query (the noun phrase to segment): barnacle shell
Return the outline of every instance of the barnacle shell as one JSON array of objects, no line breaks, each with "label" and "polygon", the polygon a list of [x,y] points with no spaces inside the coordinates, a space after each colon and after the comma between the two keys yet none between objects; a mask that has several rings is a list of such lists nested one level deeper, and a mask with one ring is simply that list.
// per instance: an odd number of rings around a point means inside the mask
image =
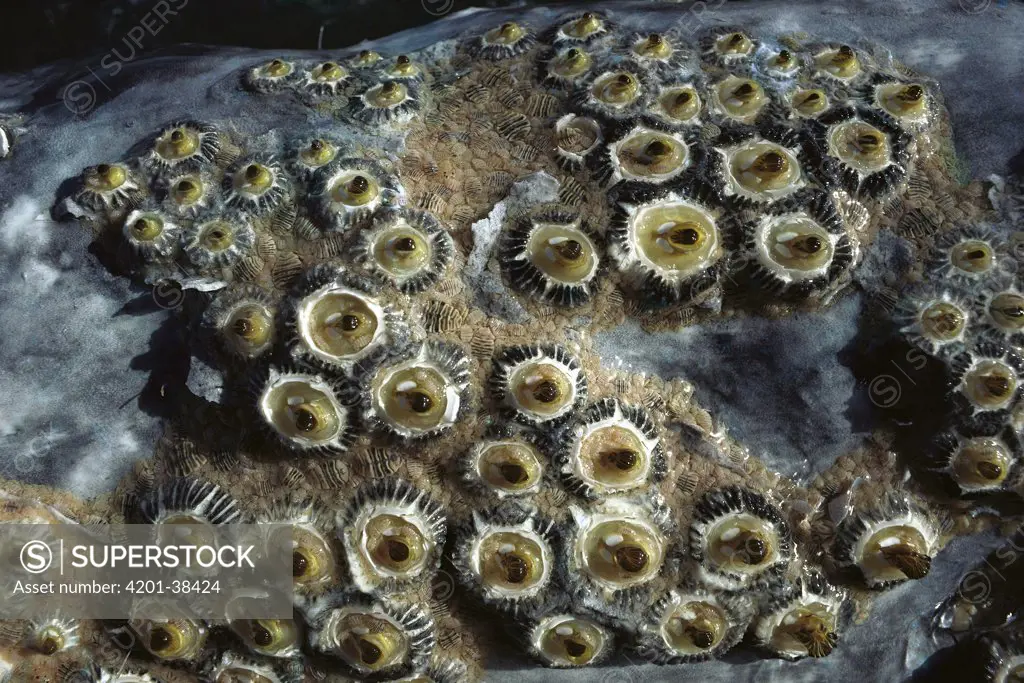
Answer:
[{"label": "barnacle shell", "polygon": [[975,316],[971,308],[956,292],[940,285],[924,285],[906,290],[894,316],[904,337],[927,353],[949,355],[962,351],[966,334]]},{"label": "barnacle shell", "polygon": [[243,215],[229,215],[225,216],[205,216],[196,221],[193,226],[181,235],[182,249],[189,260],[196,268],[203,270],[218,267],[230,266],[248,254],[254,245],[255,233],[251,224]]},{"label": "barnacle shell", "polygon": [[515,22],[509,21],[487,31],[475,38],[470,47],[470,51],[476,56],[491,60],[499,60],[511,58],[526,51],[536,42],[536,38],[529,28]]},{"label": "barnacle shell", "polygon": [[757,54],[757,72],[777,81],[783,81],[794,79],[800,72],[802,65],[802,57],[787,47],[776,49],[763,45]]},{"label": "barnacle shell", "polygon": [[438,281],[452,261],[454,254],[454,244],[451,236],[435,216],[425,211],[404,208],[377,212],[371,228],[361,233],[357,249],[358,257],[378,279],[388,283],[405,293],[412,294],[422,291]]},{"label": "barnacle shell", "polygon": [[633,181],[655,185],[665,183],[677,178],[685,172],[699,166],[704,153],[700,149],[691,145],[681,134],[662,131],[645,126],[637,126],[608,143],[602,176],[607,175],[606,185],[610,187],[622,181]]},{"label": "barnacle shell", "polygon": [[204,622],[184,616],[185,613],[172,602],[146,596],[133,604],[133,615],[147,615],[146,619],[133,616],[128,621],[129,626],[143,646],[152,656],[162,660],[172,661],[179,660],[195,660],[200,656],[207,638],[207,628]]},{"label": "barnacle shell", "polygon": [[407,55],[401,54],[396,57],[394,61],[381,69],[383,78],[403,82],[421,82],[424,78],[423,66],[413,60]]},{"label": "barnacle shell", "polygon": [[722,80],[712,85],[708,102],[708,110],[717,116],[734,123],[750,124],[755,122],[770,103],[770,98],[763,86],[755,80],[734,75],[730,75]]},{"label": "barnacle shell", "polygon": [[27,647],[36,652],[49,656],[64,650],[76,647],[80,644],[81,639],[79,631],[80,623],[76,620],[58,616],[47,619],[31,621],[28,627],[24,642]]},{"label": "barnacle shell", "polygon": [[623,61],[603,69],[593,70],[594,76],[580,85],[573,98],[574,105],[583,111],[599,118],[621,121],[633,117],[645,109],[653,94],[653,86],[646,70],[634,62]]},{"label": "barnacle shell", "polygon": [[376,210],[395,201],[404,191],[396,178],[390,174],[377,162],[365,159],[345,158],[335,160],[318,171],[319,180],[316,191],[318,212],[331,230],[342,231],[362,223]]},{"label": "barnacle shell", "polygon": [[572,169],[581,167],[585,161],[603,142],[603,135],[600,125],[593,119],[572,114],[567,114],[555,122],[556,152],[560,164],[565,168]]},{"label": "barnacle shell", "polygon": [[822,577],[814,576],[806,579],[802,578],[792,587],[786,587],[777,595],[772,596],[762,610],[754,625],[754,636],[759,646],[784,659],[795,660],[805,657],[819,658],[829,655],[838,643],[841,615],[846,597],[843,592],[827,583]]},{"label": "barnacle shell", "polygon": [[473,511],[472,520],[457,531],[459,540],[454,555],[454,560],[465,585],[485,603],[506,611],[531,614],[545,607],[552,597],[557,552],[554,523],[541,517],[535,509],[520,506],[514,503],[504,503],[493,510],[483,513]]},{"label": "barnacle shell", "polygon": [[142,196],[142,185],[130,168],[123,164],[110,164],[105,163],[86,168],[80,176],[81,187],[74,196],[75,201],[81,205],[96,212],[117,210],[135,202]]},{"label": "barnacle shell", "polygon": [[226,204],[248,214],[259,216],[267,215],[282,204],[291,193],[291,184],[279,163],[271,156],[258,155],[240,159],[227,170],[223,183]]},{"label": "barnacle shell", "polygon": [[212,164],[221,147],[218,132],[214,127],[204,123],[184,120],[172,122],[162,129],[154,139],[146,159],[147,164],[162,172],[178,172],[195,169]]},{"label": "barnacle shell", "polygon": [[573,86],[579,83],[589,75],[594,64],[595,58],[586,48],[573,45],[552,52],[545,61],[544,74],[544,79],[563,87]]},{"label": "barnacle shell", "polygon": [[799,137],[795,130],[781,126],[764,127],[760,133],[753,130],[745,130],[729,133],[710,153],[710,173],[714,179],[721,195],[728,205],[738,208],[765,207],[783,202],[810,184],[805,168]]},{"label": "barnacle shell", "polygon": [[556,206],[538,208],[521,217],[506,229],[499,247],[499,260],[506,278],[512,287],[530,294],[538,299],[564,306],[580,305],[591,296],[600,264],[600,258],[595,240],[584,230],[578,213]]},{"label": "barnacle shell", "polygon": [[238,618],[239,614],[251,613],[253,606],[243,607],[246,602],[252,603],[267,599],[268,595],[265,590],[250,590],[229,597],[225,605],[225,615],[230,629],[249,650],[259,655],[277,660],[298,660],[301,655],[304,626],[298,618],[284,619],[248,619]]},{"label": "barnacle shell", "polygon": [[643,408],[624,404],[613,398],[607,398],[590,405],[561,435],[556,462],[567,488],[588,497],[603,497],[644,487],[665,477],[667,468],[657,426]]},{"label": "barnacle shell", "polygon": [[1011,426],[1007,426],[995,433],[965,436],[955,432],[949,432],[937,437],[932,456],[932,466],[947,476],[957,487],[962,495],[982,494],[1011,489],[1020,479],[1022,448],[1019,438]]},{"label": "barnacle shell", "polygon": [[181,530],[192,544],[200,545],[212,539],[214,531],[208,527],[214,525],[242,523],[242,514],[232,496],[214,484],[199,479],[187,478],[174,480],[153,490],[149,495],[141,499],[134,514],[141,523],[157,525],[155,532],[160,539],[166,536],[177,538],[182,535],[176,532]]},{"label": "barnacle shell", "polygon": [[340,661],[344,665],[346,672],[364,679],[393,679],[414,671],[421,671],[427,666],[436,641],[435,626],[428,612],[417,605],[375,599],[358,593],[341,593],[325,597],[309,608],[310,625],[308,643],[312,650]]},{"label": "barnacle shell", "polygon": [[649,110],[650,114],[656,118],[659,123],[675,129],[700,125],[704,102],[696,83],[684,83],[662,86]]},{"label": "barnacle shell", "polygon": [[302,452],[340,452],[347,449],[354,435],[353,417],[341,401],[339,391],[334,383],[319,375],[272,367],[257,383],[257,410],[265,426],[273,436],[289,449]]},{"label": "barnacle shell", "polygon": [[1008,274],[1006,264],[1000,257],[1006,240],[996,232],[983,225],[969,225],[949,232],[936,239],[934,253],[928,265],[929,272],[933,277],[948,280],[951,286],[959,286],[969,290],[977,291],[979,283],[1000,286]]},{"label": "barnacle shell", "polygon": [[1022,381],[1024,377],[1024,358],[1017,352],[993,343],[981,343],[970,351],[965,351],[951,360],[950,391],[951,397],[956,407],[969,424],[998,425],[1013,408],[1019,404],[1024,392]]},{"label": "barnacle shell", "polygon": [[685,55],[680,39],[671,32],[667,34],[651,32],[636,34],[629,40],[629,49],[630,57],[653,72],[669,74],[675,69],[679,67]]},{"label": "barnacle shell", "polygon": [[131,211],[125,218],[122,229],[124,239],[134,253],[147,263],[171,256],[179,246],[180,228],[171,218],[152,206],[148,206]]},{"label": "barnacle shell", "polygon": [[436,435],[450,428],[466,406],[469,380],[469,358],[460,347],[443,342],[427,341],[411,352],[393,356],[363,370],[363,414],[367,423],[402,438],[412,439]]},{"label": "barnacle shell", "polygon": [[295,63],[281,58],[276,58],[265,63],[252,67],[245,75],[245,85],[254,91],[266,93],[273,92],[293,85],[297,82],[299,72]]},{"label": "barnacle shell", "polygon": [[864,95],[868,104],[880,110],[898,125],[912,129],[922,129],[930,123],[934,106],[928,88],[924,83],[902,81],[883,74],[876,74],[864,88]]},{"label": "barnacle shell", "polygon": [[792,544],[790,528],[781,511],[760,493],[736,486],[732,486],[707,492],[698,503],[694,511],[689,533],[690,557],[699,564],[698,575],[705,583],[728,590],[734,590],[761,583],[784,570],[791,560]]},{"label": "barnacle shell", "polygon": [[1012,285],[1005,287],[986,288],[975,297],[973,318],[983,324],[979,335],[994,342],[1020,347],[1024,341],[1024,295],[1018,287]]},{"label": "barnacle shell", "polygon": [[270,556],[291,556],[293,584],[296,591],[305,592],[320,590],[337,580],[339,568],[332,541],[333,522],[326,506],[313,498],[286,496],[275,499],[256,516],[255,523],[267,525],[265,537],[265,552]]},{"label": "barnacle shell", "polygon": [[344,545],[348,564],[354,584],[362,591],[385,595],[399,587],[431,576],[437,570],[446,536],[446,517],[440,505],[408,482],[397,479],[386,479],[362,485],[345,511],[339,514],[337,528]]},{"label": "barnacle shell", "polygon": [[857,80],[866,74],[864,67],[864,56],[849,45],[829,45],[814,54],[812,59],[817,75],[844,83],[848,83]]},{"label": "barnacle shell", "polygon": [[367,49],[363,49],[358,53],[350,58],[347,63],[354,69],[366,69],[374,67],[382,60],[382,56],[376,51]]},{"label": "barnacle shell", "polygon": [[167,175],[161,181],[159,185],[161,192],[163,206],[167,211],[182,216],[193,217],[212,208],[218,200],[217,182],[211,174],[202,168]]},{"label": "barnacle shell", "polygon": [[927,512],[903,494],[890,493],[872,507],[858,511],[847,517],[840,523],[833,549],[833,556],[841,567],[857,567],[870,588],[882,588],[910,579],[920,579],[927,575],[936,547],[938,534],[934,524]]},{"label": "barnacle shell", "polygon": [[661,664],[700,661],[720,657],[740,642],[752,618],[753,606],[746,596],[710,592],[704,589],[691,587],[672,590],[656,602],[638,628],[637,651],[646,660]]},{"label": "barnacle shell", "polygon": [[204,328],[214,339],[216,344],[231,354],[244,358],[254,358],[264,354],[273,346],[276,335],[275,331],[277,304],[272,294],[263,288],[251,285],[227,287],[217,294],[204,313],[202,323]]},{"label": "barnacle shell", "polygon": [[789,105],[792,112],[799,118],[816,118],[830,107],[830,97],[827,91],[821,88],[798,88],[793,90],[789,98]]},{"label": "barnacle shell", "polygon": [[358,362],[383,355],[389,349],[404,346],[407,330],[393,311],[381,303],[376,297],[378,290],[375,284],[366,277],[339,266],[322,263],[306,272],[294,289],[291,297],[288,324],[291,331],[290,350],[292,357],[347,372]]},{"label": "barnacle shell", "polygon": [[301,664],[297,660],[288,665],[275,665],[243,656],[231,650],[225,650],[218,659],[212,660],[204,672],[205,679],[217,683],[228,683],[232,682],[245,683],[301,683],[304,678]]},{"label": "barnacle shell", "polygon": [[350,75],[347,69],[339,63],[332,61],[325,61],[314,64],[304,70],[303,75],[302,87],[307,91],[318,96],[328,96],[335,95],[348,79]]},{"label": "barnacle shell", "polygon": [[549,40],[558,46],[568,44],[577,45],[590,43],[610,33],[615,28],[602,13],[588,11],[561,19],[555,27]]},{"label": "barnacle shell", "polygon": [[737,27],[718,27],[701,37],[700,43],[705,59],[723,66],[729,67],[743,63],[752,59],[758,48],[758,43],[745,31]]},{"label": "barnacle shell", "polygon": [[408,121],[419,111],[421,104],[420,90],[413,81],[387,80],[367,87],[358,97],[352,99],[351,108],[352,117],[367,124],[380,125],[389,123],[400,124]]},{"label": "barnacle shell", "polygon": [[546,460],[534,438],[527,433],[507,427],[495,427],[485,439],[475,442],[460,462],[462,479],[468,488],[479,493],[491,493],[499,498],[527,496],[540,490],[546,467]]},{"label": "barnacle shell", "polygon": [[526,635],[529,651],[534,658],[545,666],[557,668],[575,668],[595,665],[608,657],[614,651],[613,634],[608,628],[592,618],[568,612],[556,611],[528,622]]},{"label": "barnacle shell", "polygon": [[461,683],[468,679],[467,665],[462,660],[442,658],[435,655],[432,659],[430,666],[423,672],[399,679],[395,683]]},{"label": "barnacle shell", "polygon": [[670,192],[641,189],[623,194],[618,201],[618,208],[609,233],[609,252],[621,272],[625,273],[627,286],[642,296],[646,306],[656,307],[679,302],[698,301],[707,296],[717,284],[725,254],[721,208],[715,204],[710,191],[701,184],[690,187],[680,187]]},{"label": "barnacle shell", "polygon": [[584,404],[587,394],[587,382],[579,361],[563,347],[554,345],[540,346],[525,345],[505,348],[495,357],[490,382],[491,392],[497,402],[510,410],[514,419],[529,424],[552,424],[565,418]]},{"label": "barnacle shell", "polygon": [[295,148],[293,160],[290,165],[292,170],[303,179],[310,180],[318,170],[329,164],[343,152],[343,145],[332,137],[326,136],[318,136],[310,138],[303,138]]}]

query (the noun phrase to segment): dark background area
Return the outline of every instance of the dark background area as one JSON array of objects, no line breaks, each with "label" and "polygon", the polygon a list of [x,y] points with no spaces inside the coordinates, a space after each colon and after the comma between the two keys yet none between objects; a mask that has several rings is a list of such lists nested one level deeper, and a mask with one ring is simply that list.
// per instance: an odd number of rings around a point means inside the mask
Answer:
[{"label": "dark background area", "polygon": [[324,49],[337,49],[428,23],[448,14],[471,7],[499,7],[540,3],[511,0],[5,0],[0,3],[0,17],[7,33],[0,45],[0,72],[15,72],[65,58],[81,58],[119,48],[122,54],[136,46],[124,42],[130,31],[147,23],[152,29],[137,38],[143,52],[182,42],[259,48],[315,49],[322,26]]}]

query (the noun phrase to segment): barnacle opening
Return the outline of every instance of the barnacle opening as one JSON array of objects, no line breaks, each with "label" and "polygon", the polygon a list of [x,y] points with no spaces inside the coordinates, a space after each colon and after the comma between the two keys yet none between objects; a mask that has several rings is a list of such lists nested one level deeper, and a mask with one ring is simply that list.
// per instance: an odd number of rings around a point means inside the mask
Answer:
[{"label": "barnacle opening", "polygon": [[530,262],[549,278],[560,283],[573,284],[585,282],[592,277],[598,266],[598,257],[593,244],[583,232],[571,225],[543,223],[537,225],[530,237],[527,247],[527,252]]},{"label": "barnacle opening", "polygon": [[163,234],[163,220],[157,213],[142,214],[126,225],[131,237],[138,242],[154,242]]},{"label": "barnacle opening", "polygon": [[784,271],[792,278],[811,277],[827,269],[833,258],[835,247],[832,237],[824,227],[805,213],[793,213],[772,218],[759,228],[759,257],[766,257],[768,261]]},{"label": "barnacle opening", "polygon": [[380,233],[377,237],[372,247],[373,256],[377,265],[398,280],[413,276],[428,267],[431,263],[432,241],[420,231],[407,223],[402,222],[397,225]]},{"label": "barnacle opening", "polygon": [[486,590],[498,592],[503,595],[514,595],[526,592],[542,583],[550,573],[550,560],[548,550],[537,537],[520,531],[508,530],[498,530],[485,535],[476,542],[472,560],[474,570]]},{"label": "barnacle opening", "polygon": [[967,321],[967,312],[952,301],[938,300],[926,304],[921,310],[919,316],[919,325],[922,333],[928,340],[940,343],[955,341],[964,333]]},{"label": "barnacle opening", "polygon": [[928,109],[927,96],[925,89],[919,84],[898,83],[887,83],[877,86],[875,93],[875,101],[878,106],[894,117],[901,120],[919,121],[926,117]]},{"label": "barnacle opening", "polygon": [[842,45],[835,48],[826,50],[816,56],[815,61],[818,69],[840,80],[849,80],[857,76],[861,71],[860,61],[856,53],[850,46]]},{"label": "barnacle opening", "polygon": [[587,666],[600,656],[606,647],[608,637],[603,629],[589,620],[565,616],[545,618],[535,631],[534,645],[543,657],[555,665],[568,667]]},{"label": "barnacle opening", "polygon": [[995,253],[991,245],[983,240],[970,239],[959,242],[950,251],[949,259],[954,268],[968,274],[983,274],[993,269],[996,265]]},{"label": "barnacle opening", "polygon": [[370,175],[360,170],[351,170],[343,173],[333,180],[329,190],[330,197],[332,201],[350,208],[362,207],[374,201],[379,195],[381,190],[378,181]]},{"label": "barnacle opening", "polygon": [[963,442],[953,456],[950,466],[950,474],[962,489],[969,490],[997,488],[1005,481],[1013,464],[1013,455],[1000,440],[989,437],[975,437]]},{"label": "barnacle opening", "polygon": [[254,652],[271,657],[286,657],[295,652],[300,643],[300,633],[299,628],[295,621],[288,619],[229,619],[229,625],[233,632]]},{"label": "barnacle opening", "polygon": [[317,292],[302,301],[298,309],[298,326],[301,336],[315,355],[328,362],[359,358],[369,346],[379,339],[384,329],[384,311],[376,301],[362,294],[342,288],[329,288],[324,291]]},{"label": "barnacle opening", "polygon": [[871,535],[864,543],[859,564],[866,576],[874,577],[876,581],[912,579],[921,579],[929,573],[931,562],[929,551],[929,544],[920,530],[910,524],[897,524],[884,527]]},{"label": "barnacle opening", "polygon": [[144,648],[152,655],[162,660],[187,660],[195,658],[203,648],[207,635],[205,627],[199,622],[185,618],[162,620],[133,619],[128,622],[139,638]]},{"label": "barnacle opening", "polygon": [[407,55],[402,54],[397,56],[393,63],[385,70],[385,76],[392,79],[404,80],[413,79],[419,79],[422,74],[422,70],[419,64],[414,61]]},{"label": "barnacle opening", "polygon": [[715,219],[701,208],[685,202],[668,202],[642,207],[631,220],[631,231],[640,257],[656,269],[672,271],[687,275],[704,270],[717,256],[720,238]]},{"label": "barnacle opening", "polygon": [[590,90],[592,97],[596,100],[614,109],[622,109],[629,106],[638,100],[641,94],[642,87],[639,79],[633,73],[626,71],[618,71],[603,74],[595,80]]},{"label": "barnacle opening", "polygon": [[840,159],[848,165],[860,172],[866,174],[874,173],[883,169],[891,163],[892,151],[888,135],[871,124],[858,120],[851,120],[835,125],[828,133],[827,142],[830,154]]},{"label": "barnacle opening", "polygon": [[311,71],[311,77],[314,82],[327,84],[332,83],[337,83],[348,77],[348,73],[342,66],[337,63],[328,61],[316,65]]},{"label": "barnacle opening", "polygon": [[495,45],[510,46],[514,45],[528,35],[527,30],[522,26],[514,22],[506,22],[487,31],[484,35],[485,44]]},{"label": "barnacle opening", "polygon": [[578,17],[564,24],[559,28],[559,32],[563,35],[573,40],[580,41],[586,41],[599,34],[607,31],[607,26],[603,18],[595,13],[590,12],[586,12]]},{"label": "barnacle opening", "polygon": [[664,35],[657,33],[651,33],[646,36],[640,38],[632,44],[632,48],[633,52],[640,57],[653,60],[664,61],[669,59],[675,51],[670,41]]},{"label": "barnacle opening", "polygon": [[188,209],[196,206],[201,203],[207,191],[203,178],[198,174],[188,174],[173,180],[170,186],[169,195],[172,202],[180,209]]},{"label": "barnacle opening", "polygon": [[652,578],[660,571],[664,552],[664,543],[659,533],[653,528],[637,520],[619,519],[607,519],[590,527],[577,539],[578,549],[582,556],[584,569],[594,578],[617,589],[624,588],[644,583]]},{"label": "barnacle opening", "polygon": [[1008,333],[1015,333],[1024,330],[1024,296],[1017,292],[1005,291],[995,295],[988,303],[988,313],[997,328]]},{"label": "barnacle opening", "polygon": [[413,364],[397,368],[385,374],[374,393],[381,409],[388,419],[404,428],[419,431],[430,431],[441,426],[450,420],[450,384],[448,378],[439,370],[428,365]]},{"label": "barnacle opening", "polygon": [[155,153],[163,159],[174,162],[191,157],[199,150],[201,142],[198,131],[183,125],[165,132],[157,138],[154,148]]},{"label": "barnacle opening", "polygon": [[410,651],[410,644],[406,633],[395,623],[383,615],[363,611],[351,610],[342,613],[330,623],[329,627],[332,631],[333,638],[337,645],[337,654],[354,669],[361,672],[372,673],[393,667],[405,661]]},{"label": "barnacle opening", "polygon": [[83,174],[83,178],[86,188],[98,193],[106,193],[114,191],[125,185],[129,177],[128,170],[121,164],[100,164],[95,166],[87,168]]},{"label": "barnacle opening", "polygon": [[333,393],[327,386],[318,380],[310,377],[282,375],[276,378],[265,387],[259,401],[260,410],[267,423],[282,437],[307,445],[327,444],[338,437],[345,428],[346,416]]},{"label": "barnacle opening", "polygon": [[292,574],[293,582],[299,586],[307,587],[319,585],[329,580],[333,575],[335,568],[335,557],[329,540],[318,531],[307,525],[295,524],[273,526],[268,542],[268,547],[291,556]]},{"label": "barnacle opening", "polygon": [[554,75],[557,79],[570,82],[574,81],[589,71],[593,63],[593,59],[589,53],[580,47],[570,47],[555,54],[548,64],[549,75]]},{"label": "barnacle opening", "polygon": [[705,653],[717,646],[725,636],[729,627],[728,615],[718,606],[704,601],[690,601],[678,605],[665,616],[660,630],[661,636],[667,646],[674,652],[685,655]]},{"label": "barnacle opening", "polygon": [[810,602],[796,607],[785,614],[772,633],[771,646],[778,652],[804,651],[813,658],[824,657],[831,653],[838,641],[836,621],[827,604],[816,602]]},{"label": "barnacle opening", "polygon": [[276,58],[258,67],[256,71],[257,75],[264,78],[277,80],[285,77],[293,73],[295,68],[293,63],[279,58]]},{"label": "barnacle opening", "polygon": [[202,225],[198,231],[197,240],[198,245],[207,252],[214,253],[224,252],[232,247],[234,243],[234,226],[227,221],[213,220]]},{"label": "barnacle opening", "polygon": [[671,135],[658,131],[642,128],[632,132],[613,146],[614,161],[623,177],[627,179],[637,179],[649,181],[662,181],[679,174],[688,166],[690,158],[689,149],[685,142]]},{"label": "barnacle opening", "polygon": [[791,106],[800,116],[807,117],[813,117],[821,113],[827,109],[829,105],[827,93],[822,89],[802,89],[795,91],[791,99]]},{"label": "barnacle opening", "polygon": [[665,89],[658,98],[658,103],[661,110],[668,118],[678,122],[692,121],[699,113],[701,108],[701,99],[693,87],[689,85]]},{"label": "barnacle opening", "polygon": [[961,382],[961,388],[963,392],[972,403],[983,410],[997,410],[1006,408],[1011,404],[1019,386],[1019,379],[1015,370],[1010,365],[998,360],[982,360],[974,365],[964,376]]},{"label": "barnacle opening", "polygon": [[791,192],[803,185],[802,173],[799,160],[789,149],[768,141],[758,140],[743,145],[727,153],[729,178],[734,192],[760,198],[774,198]]},{"label": "barnacle opening", "polygon": [[490,486],[500,491],[513,494],[529,491],[539,486],[543,472],[540,455],[534,446],[516,441],[496,441],[483,444],[477,452],[475,468],[479,477]]},{"label": "barnacle opening", "polygon": [[649,448],[642,436],[633,429],[617,424],[606,424],[589,431],[579,441],[575,458],[582,477],[586,480],[596,482],[606,488],[617,489],[629,488],[645,481],[651,464]]},{"label": "barnacle opening", "polygon": [[358,68],[364,68],[372,66],[381,60],[382,56],[376,51],[364,49],[359,52],[351,61],[352,65]]},{"label": "barnacle opening", "polygon": [[781,49],[767,60],[767,65],[769,69],[777,74],[785,75],[789,75],[795,72],[799,67],[799,61],[789,49]]},{"label": "barnacle opening", "polygon": [[707,533],[708,558],[718,567],[728,571],[749,574],[758,573],[776,562],[778,558],[779,539],[771,523],[754,515],[741,512],[727,516],[714,525]]},{"label": "barnacle opening", "polygon": [[561,157],[574,164],[578,164],[601,143],[603,136],[599,125],[591,118],[569,114],[556,121],[555,128],[558,150]]},{"label": "barnacle opening", "polygon": [[757,116],[768,100],[764,90],[757,82],[750,79],[730,76],[715,86],[714,92],[719,105],[727,116],[745,122],[749,122]]},{"label": "barnacle opening", "polygon": [[576,379],[571,369],[561,364],[541,359],[533,362],[524,363],[513,372],[508,381],[508,394],[513,404],[518,411],[545,419],[563,414],[577,400]]},{"label": "barnacle opening", "polygon": [[299,159],[302,164],[309,168],[319,168],[331,162],[336,156],[338,152],[338,147],[329,141],[321,138],[315,138],[305,147],[299,153]]},{"label": "barnacle opening", "polygon": [[274,317],[273,312],[263,305],[255,302],[241,305],[231,312],[221,329],[221,333],[226,342],[238,353],[242,355],[252,355],[267,347],[272,341],[274,330]]},{"label": "barnacle opening", "polygon": [[363,528],[360,549],[364,556],[378,572],[389,576],[402,577],[415,575],[423,569],[430,555],[431,543],[420,527],[403,517],[394,514],[380,513],[367,519]]},{"label": "barnacle opening", "polygon": [[734,32],[723,35],[716,39],[714,44],[716,52],[720,55],[733,57],[747,55],[751,53],[754,48],[754,44],[750,38],[743,32]]}]

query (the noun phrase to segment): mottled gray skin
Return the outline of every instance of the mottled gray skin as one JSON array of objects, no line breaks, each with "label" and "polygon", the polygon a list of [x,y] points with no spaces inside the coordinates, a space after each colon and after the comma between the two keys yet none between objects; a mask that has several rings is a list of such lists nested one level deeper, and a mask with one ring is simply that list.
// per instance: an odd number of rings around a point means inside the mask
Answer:
[{"label": "mottled gray skin", "polygon": [[[89,235],[75,224],[56,224],[48,217],[60,185],[88,165],[123,156],[128,148],[170,120],[182,117],[233,121],[243,135],[258,135],[273,127],[296,132],[316,122],[318,114],[293,107],[289,98],[260,98],[238,93],[238,70],[268,56],[251,50],[189,48],[177,54],[141,55],[115,73],[99,59],[48,66],[23,74],[0,76],[0,111],[26,114],[28,133],[16,141],[12,156],[0,162],[0,442],[0,476],[57,486],[88,496],[110,490],[136,458],[151,456],[159,430],[159,400],[141,410],[136,397],[166,358],[159,342],[169,314],[149,302],[153,293],[109,274],[87,250]],[[828,6],[812,0],[749,2],[712,0],[697,4],[604,3],[635,29],[660,30],[683,17],[683,33],[695,35],[716,24],[740,24],[765,34],[805,30],[821,38],[854,42],[863,39],[890,45],[903,61],[939,80],[952,118],[958,149],[974,177],[1003,172],[1024,144],[1017,86],[1024,68],[1019,36],[1024,35],[1024,5],[974,0],[849,1]],[[606,334],[598,341],[606,355],[694,382],[698,396],[733,433],[778,470],[803,477],[820,470],[857,438],[843,409],[852,394],[853,379],[835,355],[854,335],[860,298],[849,298],[825,313],[773,323],[755,319],[643,340],[634,327]],[[924,632],[930,609],[953,589],[957,577],[994,542],[985,537],[962,539],[940,555],[927,579],[890,591],[879,600],[869,622],[845,633],[842,645],[825,660],[792,664],[769,660],[663,668],[617,668],[575,672],[495,670],[493,681],[673,681],[691,677],[712,680],[900,680],[937,647]],[[571,6],[553,8],[460,13],[433,25],[377,41],[372,47],[387,52],[411,51],[467,31],[493,26],[511,17],[540,26]],[[807,405],[827,406],[828,416],[816,430],[801,425]]]}]

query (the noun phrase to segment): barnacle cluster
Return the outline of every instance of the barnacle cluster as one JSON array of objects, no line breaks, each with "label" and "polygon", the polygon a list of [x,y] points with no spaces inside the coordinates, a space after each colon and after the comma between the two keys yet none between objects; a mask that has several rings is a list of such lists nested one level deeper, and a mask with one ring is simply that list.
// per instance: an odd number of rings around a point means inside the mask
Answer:
[{"label": "barnacle cluster", "polygon": [[[950,532],[931,500],[901,479],[878,453],[847,458],[806,486],[771,475],[698,404],[687,381],[627,373],[596,354],[591,333],[634,317],[647,327],[676,328],[724,315],[773,315],[826,306],[845,292],[876,234],[920,213],[921,185],[951,185],[941,154],[949,130],[936,84],[862,47],[754,35],[741,28],[717,28],[693,42],[680,31],[635,32],[622,17],[583,11],[541,28],[508,20],[432,53],[385,55],[370,50],[309,60],[275,57],[247,67],[239,78],[253,98],[284,98],[312,111],[306,129],[289,131],[290,139],[227,121],[177,121],[153,133],[142,155],[87,168],[70,200],[121,271],[145,283],[176,281],[185,292],[180,313],[193,353],[222,374],[221,393],[184,403],[156,455],[117,491],[118,515],[151,524],[256,522],[286,524],[292,533],[267,543],[291,556],[295,620],[131,622],[143,651],[130,652],[133,671],[153,661],[220,680],[291,681],[313,671],[362,680],[462,681],[480,678],[479,653],[493,640],[479,610],[505,616],[523,655],[551,667],[588,667],[624,650],[661,664],[717,658],[741,643],[784,660],[826,656],[841,643],[856,598],[925,575]],[[967,495],[1018,486],[1024,296],[1004,263],[1009,235],[973,226],[935,236],[929,274],[898,309],[905,337],[949,366],[949,406],[957,430],[939,440],[937,464]],[[57,628],[26,640],[43,652],[79,642]],[[557,178],[557,189],[544,195],[528,184]],[[873,473],[871,486],[852,485],[859,468]]]}]

